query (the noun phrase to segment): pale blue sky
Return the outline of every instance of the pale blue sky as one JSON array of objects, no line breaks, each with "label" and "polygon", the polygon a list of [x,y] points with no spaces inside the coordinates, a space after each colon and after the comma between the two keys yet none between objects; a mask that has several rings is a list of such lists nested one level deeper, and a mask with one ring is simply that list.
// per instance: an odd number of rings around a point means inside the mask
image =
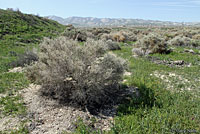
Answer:
[{"label": "pale blue sky", "polygon": [[38,14],[42,16],[54,15],[66,18],[67,17],[76,16],[87,17],[110,18],[127,18],[140,19],[163,20],[168,21],[191,22],[200,22],[200,0],[0,0],[0,8],[4,9],[9,8],[19,8],[23,12],[27,13]]}]

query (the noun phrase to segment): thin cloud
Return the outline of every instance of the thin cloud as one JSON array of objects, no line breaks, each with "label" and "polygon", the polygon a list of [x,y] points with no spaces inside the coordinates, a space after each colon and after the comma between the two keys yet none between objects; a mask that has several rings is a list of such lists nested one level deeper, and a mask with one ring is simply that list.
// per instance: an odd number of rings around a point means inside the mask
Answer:
[{"label": "thin cloud", "polygon": [[200,0],[189,0],[191,1],[188,0],[188,2],[198,5],[200,5]]},{"label": "thin cloud", "polygon": [[200,0],[182,0],[180,1],[175,1],[161,2],[157,2],[152,4],[153,6],[157,6],[172,7],[182,7],[195,8],[199,8],[200,6]]},{"label": "thin cloud", "polygon": [[89,0],[89,3],[94,4],[98,4],[104,2],[106,2],[106,0]]}]

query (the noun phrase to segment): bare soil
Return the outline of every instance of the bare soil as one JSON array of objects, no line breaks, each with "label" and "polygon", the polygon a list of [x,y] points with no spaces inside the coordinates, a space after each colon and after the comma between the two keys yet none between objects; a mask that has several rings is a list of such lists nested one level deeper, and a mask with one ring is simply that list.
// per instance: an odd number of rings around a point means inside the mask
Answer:
[{"label": "bare soil", "polygon": [[[29,87],[20,91],[23,97],[28,110],[28,119],[29,117],[30,121],[28,124],[28,128],[31,134],[58,134],[64,131],[66,131],[70,133],[74,131],[76,127],[76,124],[79,119],[82,119],[85,124],[91,126],[95,129],[104,130],[108,130],[112,127],[113,119],[116,114],[116,110],[119,103],[112,106],[109,105],[98,111],[98,115],[94,115],[87,111],[83,111],[82,109],[79,109],[61,104],[60,105],[57,101],[40,95],[40,91],[39,91],[41,87],[40,85],[31,84]],[[130,88],[121,93],[121,98],[132,94],[137,91],[136,90],[135,88]]]}]

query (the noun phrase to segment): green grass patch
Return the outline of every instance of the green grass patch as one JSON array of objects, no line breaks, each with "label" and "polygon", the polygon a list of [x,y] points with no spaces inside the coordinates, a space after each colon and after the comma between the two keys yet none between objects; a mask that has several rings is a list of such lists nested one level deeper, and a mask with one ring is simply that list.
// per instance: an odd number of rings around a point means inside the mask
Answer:
[{"label": "green grass patch", "polygon": [[[121,51],[115,52],[119,55],[129,60],[130,64],[130,70],[133,74],[128,80],[129,86],[138,86],[140,93],[140,98],[134,98],[128,102],[120,106],[118,110],[118,115],[115,120],[115,124],[111,133],[122,133],[126,134],[133,133],[169,133],[173,133],[173,131],[186,131],[193,130],[200,133],[200,119],[199,115],[200,109],[199,102],[200,104],[200,98],[194,96],[192,92],[186,91],[176,91],[172,92],[165,89],[165,84],[162,80],[151,75],[154,71],[177,72],[183,76],[187,76],[191,79],[194,80],[199,72],[199,67],[197,66],[190,68],[178,69],[180,68],[172,68],[162,65],[157,65],[148,61],[143,58],[136,59],[132,58],[131,49],[130,47],[124,47]],[[194,55],[182,54],[174,52],[168,55],[155,55],[164,58],[170,58],[176,60],[184,60],[196,62],[195,61],[197,57]],[[190,56],[189,58],[186,56]],[[190,75],[195,74],[197,75]]]},{"label": "green grass patch", "polygon": [[7,116],[10,115],[18,115],[25,114],[26,110],[23,101],[22,103],[22,98],[19,96],[8,96],[4,97],[1,97],[0,102],[1,115],[2,114]]},{"label": "green grass patch", "polygon": [[[158,65],[153,63],[149,61],[145,58],[136,58],[132,57],[131,46],[122,46],[122,50],[115,51],[116,54],[126,59],[129,63],[129,71],[133,74],[129,77],[124,78],[128,80],[127,85],[131,86],[135,86],[139,88],[140,96],[139,98],[132,98],[131,100],[127,100],[124,104],[120,105],[118,109],[118,113],[115,119],[114,125],[111,130],[104,133],[115,134],[131,134],[129,133],[138,134],[143,134],[141,133],[150,134],[154,133],[157,134],[167,134],[185,132],[191,132],[200,133],[200,107],[199,88],[195,87],[196,90],[192,91],[182,91],[178,89],[188,86],[186,84],[178,85],[174,87],[173,91],[167,90],[166,87],[166,82],[161,79],[154,76],[153,74],[155,71],[160,72],[166,72],[167,75],[171,72],[184,77],[190,80],[190,85],[193,85],[196,78],[199,78],[200,70],[199,66],[196,65],[192,67],[178,68],[174,68],[163,65]],[[183,60],[187,59],[188,54],[172,53],[169,55],[155,55],[164,58],[170,58],[178,60]],[[80,133],[84,133],[80,130],[89,130],[82,123],[80,126],[84,126],[82,129],[78,129]],[[194,55],[190,55],[189,62],[193,61],[197,57]],[[196,82],[196,86],[200,84],[200,82]],[[172,84],[176,82],[178,81],[172,81]],[[95,132],[98,133],[98,131]]]},{"label": "green grass patch", "polygon": [[34,15],[24,14],[18,11],[14,11],[4,10],[0,9],[0,72],[4,72],[8,70],[9,68],[8,64],[14,60],[18,57],[12,55],[11,53],[22,54],[26,49],[30,49],[34,47],[38,47],[38,45],[44,37],[48,37],[52,38],[58,36],[65,28],[66,27],[54,21],[37,16]]},{"label": "green grass patch", "polygon": [[152,56],[158,57],[162,60],[174,60],[174,61],[178,60],[182,60],[187,63],[191,63],[193,65],[200,65],[200,57],[198,55],[194,55],[189,53],[183,53],[175,52],[171,52],[171,53],[167,55],[163,54],[153,54]]},{"label": "green grass patch", "polygon": [[4,73],[0,74],[0,93],[11,92],[15,91],[15,92],[28,86],[29,82],[26,78],[23,73]]},{"label": "green grass patch", "polygon": [[[22,97],[18,95],[17,91],[26,87],[29,85],[29,82],[23,73],[8,73],[8,70],[12,68],[8,64],[18,59],[19,55],[24,53],[26,50],[30,50],[33,48],[38,48],[39,44],[44,37],[48,37],[53,38],[59,35],[59,33],[63,32],[66,27],[54,21],[34,15],[24,14],[18,11],[14,11],[4,10],[0,9],[0,97],[0,117],[9,116],[14,116],[24,114],[26,113],[26,108],[24,105]],[[15,130],[11,130],[4,132],[0,132],[0,133],[5,134],[27,134],[29,133],[23,122],[21,127]]]}]

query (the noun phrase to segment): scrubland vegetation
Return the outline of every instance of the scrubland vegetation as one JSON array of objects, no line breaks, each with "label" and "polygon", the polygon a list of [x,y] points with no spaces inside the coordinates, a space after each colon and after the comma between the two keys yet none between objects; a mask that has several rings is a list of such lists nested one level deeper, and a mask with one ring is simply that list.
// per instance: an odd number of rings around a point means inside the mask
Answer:
[{"label": "scrubland vegetation", "polygon": [[[41,97],[57,100],[61,107],[66,104],[69,107],[81,108],[82,111],[91,113],[91,109],[101,109],[108,103],[115,104],[113,101],[120,95],[117,93],[133,88],[138,89],[130,95],[123,98],[117,106],[117,111],[107,130],[98,129],[95,125],[98,119],[92,118],[90,124],[84,123],[85,119],[80,119],[74,123],[74,127],[70,133],[84,134],[97,133],[114,134],[150,134],[154,133],[158,134],[185,133],[200,133],[200,97],[200,28],[198,27],[135,27],[101,28],[76,28],[71,25],[65,26],[41,17],[23,14],[19,11],[10,11],[0,10],[0,115],[1,123],[8,118],[16,118],[24,117],[24,121],[19,121],[17,127],[6,129],[0,129],[0,133],[10,133],[14,134],[25,133],[32,133],[35,128],[30,127],[29,111],[22,97],[23,89],[28,87],[32,83],[41,85],[40,93]],[[22,72],[14,72],[9,70],[15,67],[24,67]],[[97,111],[95,116],[100,116]],[[68,133],[68,131],[62,131],[62,133]],[[125,72],[129,74],[124,76]],[[43,121],[44,125],[47,122]],[[4,125],[0,124],[1,128]]]}]

